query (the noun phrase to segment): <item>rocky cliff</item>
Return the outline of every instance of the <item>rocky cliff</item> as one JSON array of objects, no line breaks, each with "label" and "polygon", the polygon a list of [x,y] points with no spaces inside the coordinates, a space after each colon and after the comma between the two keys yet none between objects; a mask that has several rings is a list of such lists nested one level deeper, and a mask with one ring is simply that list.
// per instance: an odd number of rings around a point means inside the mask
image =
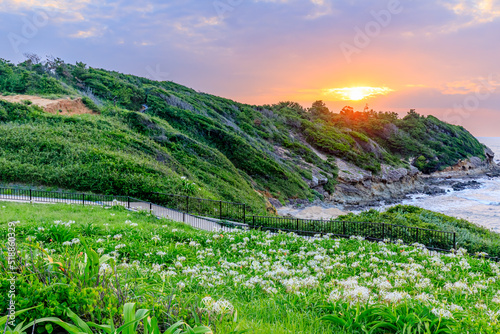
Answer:
[{"label": "rocky cliff", "polygon": [[333,194],[327,198],[328,202],[345,205],[362,206],[375,204],[381,201],[388,203],[398,202],[411,193],[423,193],[432,195],[446,192],[438,186],[434,180],[454,178],[472,178],[484,176],[489,176],[493,177],[500,176],[500,167],[494,163],[494,153],[487,147],[485,151],[486,161],[476,157],[464,160],[459,160],[456,164],[441,171],[427,175],[420,172],[413,166],[409,169],[392,167],[387,165],[382,165],[382,171],[377,175],[342,160],[336,160],[339,170],[338,183]]}]

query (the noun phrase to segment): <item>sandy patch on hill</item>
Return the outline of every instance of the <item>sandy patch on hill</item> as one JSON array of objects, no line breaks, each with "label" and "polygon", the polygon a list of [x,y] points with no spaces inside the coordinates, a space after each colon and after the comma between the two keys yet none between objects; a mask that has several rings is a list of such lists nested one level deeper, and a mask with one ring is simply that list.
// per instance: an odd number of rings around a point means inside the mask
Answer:
[{"label": "sandy patch on hill", "polygon": [[80,98],[72,100],[70,98],[66,99],[59,99],[55,100],[47,99],[36,96],[25,95],[5,96],[0,95],[0,99],[13,103],[22,103],[23,100],[30,100],[33,104],[41,107],[47,112],[55,114],[69,115],[80,114],[91,114],[95,112],[86,107]]}]

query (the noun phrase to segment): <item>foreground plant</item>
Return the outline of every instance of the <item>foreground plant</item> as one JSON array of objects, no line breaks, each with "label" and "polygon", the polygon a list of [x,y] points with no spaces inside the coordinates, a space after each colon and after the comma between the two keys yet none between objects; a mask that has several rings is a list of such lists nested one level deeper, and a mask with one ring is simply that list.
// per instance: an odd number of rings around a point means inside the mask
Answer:
[{"label": "foreground plant", "polygon": [[[48,323],[56,325],[64,329],[67,333],[74,334],[94,334],[91,327],[99,330],[103,333],[110,334],[136,334],[140,333],[149,334],[212,334],[211,329],[205,326],[200,326],[190,327],[187,323],[180,321],[172,325],[165,331],[161,331],[156,317],[149,317],[151,310],[141,309],[135,311],[135,303],[126,303],[123,308],[123,320],[124,324],[116,328],[112,319],[109,319],[108,324],[97,324],[93,322],[85,322],[73,312],[69,309],[66,310],[66,314],[73,322],[73,324],[64,321],[56,317],[41,318],[24,325],[24,322],[19,324],[13,329],[6,325],[6,334],[27,334],[27,330],[32,329],[33,332],[36,326],[44,323]],[[50,332],[54,331],[51,325],[46,325],[45,327]],[[6,317],[0,319],[0,325],[5,324]],[[29,310],[23,310],[19,312],[20,314]],[[139,326],[142,322],[142,327],[139,331]]]},{"label": "foreground plant", "polygon": [[321,320],[339,325],[343,329],[350,332],[357,332],[371,334],[384,334],[391,333],[414,334],[451,334],[456,333],[454,328],[456,328],[452,314],[448,312],[445,317],[443,314],[437,314],[436,310],[425,306],[405,304],[391,307],[383,304],[363,305],[358,304],[353,308],[347,305],[336,305],[328,309],[333,313],[321,317]]}]

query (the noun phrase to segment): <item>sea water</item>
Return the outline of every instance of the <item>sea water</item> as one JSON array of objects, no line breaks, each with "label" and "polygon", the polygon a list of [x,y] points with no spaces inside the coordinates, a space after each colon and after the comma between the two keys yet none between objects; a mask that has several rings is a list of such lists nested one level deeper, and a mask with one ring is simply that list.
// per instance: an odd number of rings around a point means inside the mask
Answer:
[{"label": "sea water", "polygon": [[[487,227],[497,232],[500,232],[500,178],[492,178],[484,177],[478,180],[482,185],[479,189],[470,189],[459,191],[455,191],[449,187],[449,192],[443,195],[436,196],[412,195],[410,199],[402,201],[403,203],[420,207],[452,216],[465,219],[476,224]],[[500,163],[500,138],[486,137],[481,137],[477,139],[495,151],[495,161]]]}]

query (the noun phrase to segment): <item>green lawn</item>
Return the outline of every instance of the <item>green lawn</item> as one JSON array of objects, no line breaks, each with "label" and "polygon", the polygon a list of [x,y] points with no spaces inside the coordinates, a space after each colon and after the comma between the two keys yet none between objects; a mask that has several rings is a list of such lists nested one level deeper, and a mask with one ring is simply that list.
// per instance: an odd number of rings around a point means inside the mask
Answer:
[{"label": "green lawn", "polygon": [[[139,308],[149,309],[161,324],[169,325],[183,319],[191,325],[204,324],[216,333],[235,333],[247,329],[252,333],[369,333],[402,333],[405,325],[412,325],[415,333],[435,333],[441,328],[443,333],[497,333],[500,329],[498,322],[500,297],[499,266],[495,263],[462,255],[430,254],[424,250],[410,246],[368,242],[354,238],[347,240],[324,238],[306,239],[289,234],[271,235],[261,232],[213,233],[198,231],[184,225],[151,216],[144,212],[130,212],[120,207],[108,208],[61,204],[45,205],[0,202],[0,295],[7,296],[9,292],[7,242],[9,222],[15,222],[15,236],[19,252],[16,286],[16,310],[44,305],[16,317],[17,322],[56,316],[70,323],[67,307],[84,320],[103,324],[111,317],[117,326],[123,323],[123,304],[133,302]],[[92,269],[92,251],[99,253],[98,275],[85,274],[86,262]],[[0,298],[0,310],[7,310],[8,298]],[[41,323],[38,327],[41,332],[50,331],[51,327]]]}]

